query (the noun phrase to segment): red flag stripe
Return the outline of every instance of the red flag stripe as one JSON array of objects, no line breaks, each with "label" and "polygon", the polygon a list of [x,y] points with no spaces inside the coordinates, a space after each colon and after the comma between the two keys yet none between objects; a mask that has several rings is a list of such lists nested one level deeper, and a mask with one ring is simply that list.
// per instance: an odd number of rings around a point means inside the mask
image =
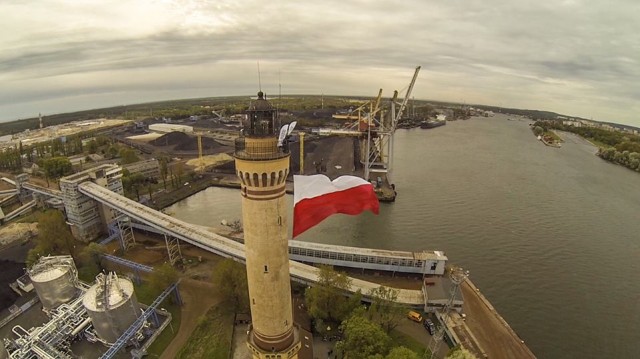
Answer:
[{"label": "red flag stripe", "polygon": [[351,215],[356,215],[368,209],[375,214],[379,214],[379,203],[373,189],[371,183],[367,183],[340,191],[331,192],[310,198],[304,198],[296,203],[294,209],[293,238],[314,226],[329,216],[336,213],[341,213]]}]

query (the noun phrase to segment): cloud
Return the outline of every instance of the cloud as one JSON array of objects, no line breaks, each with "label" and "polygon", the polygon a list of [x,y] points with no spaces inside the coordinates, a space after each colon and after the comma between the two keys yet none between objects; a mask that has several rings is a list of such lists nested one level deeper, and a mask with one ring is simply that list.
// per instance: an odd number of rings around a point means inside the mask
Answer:
[{"label": "cloud", "polygon": [[510,1],[502,0],[437,2],[416,0],[399,3],[355,1],[292,2],[218,1],[93,2],[80,4],[74,1],[48,0],[33,6],[14,1],[0,3],[0,121],[44,113],[160,99],[254,93],[257,84],[256,61],[260,59],[264,83],[276,88],[279,72],[284,92],[373,95],[382,87],[387,95],[406,86],[416,65],[424,66],[413,94],[418,98],[543,109],[567,114],[640,125],[637,110],[640,48],[639,25],[633,15],[640,12],[640,4],[622,0],[613,5],[603,1]]}]

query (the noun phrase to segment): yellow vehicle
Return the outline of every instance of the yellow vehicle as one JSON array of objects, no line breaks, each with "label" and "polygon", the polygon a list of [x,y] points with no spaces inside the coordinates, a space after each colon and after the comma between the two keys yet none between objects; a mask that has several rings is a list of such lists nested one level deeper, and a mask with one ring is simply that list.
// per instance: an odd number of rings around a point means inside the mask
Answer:
[{"label": "yellow vehicle", "polygon": [[418,323],[421,323],[423,319],[421,315],[421,314],[418,313],[413,311],[409,311],[407,314],[407,316],[409,319]]}]

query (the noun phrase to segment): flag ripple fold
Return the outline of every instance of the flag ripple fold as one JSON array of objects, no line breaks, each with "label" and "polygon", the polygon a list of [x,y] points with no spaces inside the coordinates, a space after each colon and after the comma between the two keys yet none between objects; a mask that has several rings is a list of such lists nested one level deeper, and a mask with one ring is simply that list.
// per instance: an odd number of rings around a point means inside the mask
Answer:
[{"label": "flag ripple fold", "polygon": [[327,217],[336,213],[341,213],[351,215],[356,215],[368,209],[375,214],[379,214],[379,203],[372,184],[361,178],[353,176],[341,176],[332,181],[327,176],[319,174],[310,176],[294,175],[294,211],[293,238],[319,223]]}]

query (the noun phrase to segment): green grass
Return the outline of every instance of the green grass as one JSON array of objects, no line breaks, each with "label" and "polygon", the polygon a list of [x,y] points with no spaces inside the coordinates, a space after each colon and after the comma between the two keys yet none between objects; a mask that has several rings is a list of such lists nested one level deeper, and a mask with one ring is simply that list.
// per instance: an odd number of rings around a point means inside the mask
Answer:
[{"label": "green grass", "polygon": [[428,351],[427,343],[422,343],[396,330],[392,330],[390,334],[391,339],[395,345],[393,346],[403,346],[413,351],[421,357],[425,354],[425,351]]},{"label": "green grass", "polygon": [[555,142],[564,142],[561,137],[556,134],[553,130],[550,130],[545,132],[544,131],[544,135],[551,137]]},{"label": "green grass", "polygon": [[596,140],[592,138],[585,138],[586,140],[590,142],[595,146],[602,149],[606,149],[615,146],[612,146]]},{"label": "green grass", "polygon": [[219,305],[211,308],[204,317],[200,318],[198,325],[187,342],[178,353],[177,358],[180,359],[205,358],[216,359],[226,359],[229,357],[232,347],[233,322],[234,318],[233,312],[230,305]]},{"label": "green grass", "polygon": [[[159,357],[171,342],[179,330],[181,321],[181,310],[180,306],[171,302],[173,295],[171,295],[157,307],[159,308],[163,308],[170,312],[172,316],[171,324],[165,328],[163,332],[159,335],[153,343],[147,350],[150,357]],[[145,304],[151,304],[157,297],[161,293],[145,284],[139,285],[135,285],[135,290],[138,301]]]},{"label": "green grass", "polygon": [[153,343],[147,350],[149,357],[159,357],[169,345],[179,330],[181,321],[181,309],[178,305],[169,303],[169,298],[165,302],[161,303],[160,307],[165,309],[171,313],[172,317],[171,324],[165,328],[163,332],[157,337]]},{"label": "green grass", "polygon": [[[35,211],[33,211],[29,214],[25,215],[19,217],[15,220],[12,222],[19,223],[32,223],[37,222],[37,216]],[[8,213],[11,211],[7,210],[6,213]]]},{"label": "green grass", "polygon": [[78,278],[82,281],[86,283],[92,283],[94,282],[96,277],[100,272],[100,270],[97,265],[93,264],[87,264],[83,265],[78,265],[77,269],[78,273]]}]

